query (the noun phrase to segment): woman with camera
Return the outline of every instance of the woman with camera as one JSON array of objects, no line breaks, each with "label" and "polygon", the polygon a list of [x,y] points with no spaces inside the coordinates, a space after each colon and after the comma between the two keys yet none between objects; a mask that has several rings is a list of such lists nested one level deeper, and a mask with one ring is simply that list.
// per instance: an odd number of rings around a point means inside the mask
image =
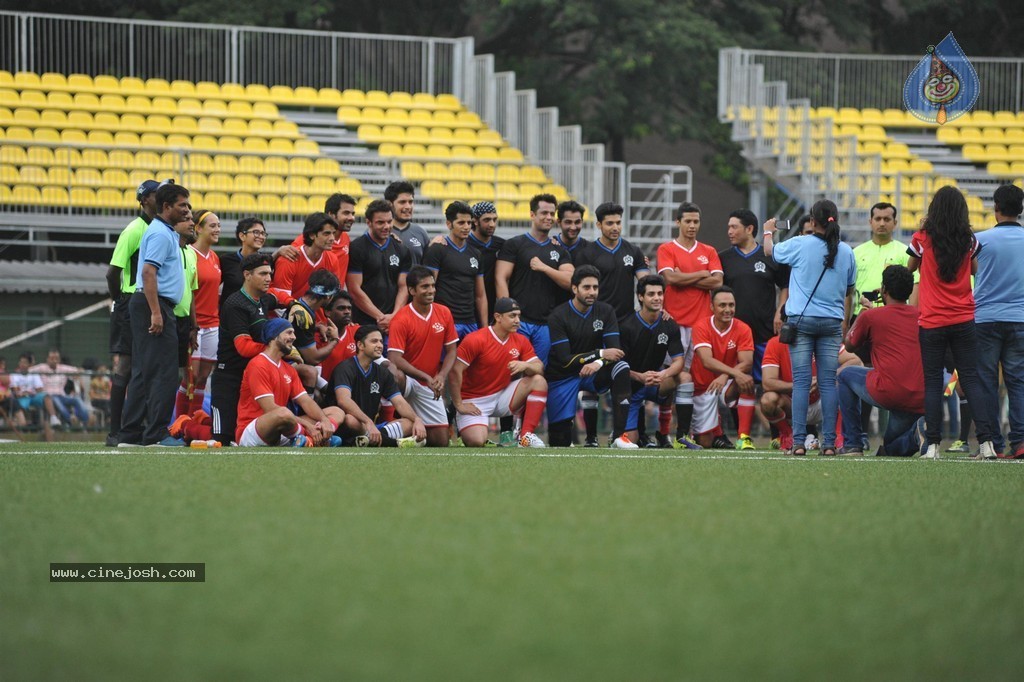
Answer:
[{"label": "woman with camera", "polygon": [[838,409],[838,395],[836,385],[839,349],[846,330],[852,308],[856,277],[856,265],[852,250],[847,244],[841,243],[837,206],[828,199],[815,202],[811,210],[811,235],[797,236],[775,246],[776,219],[771,218],[764,225],[764,251],[777,262],[791,266],[789,297],[786,304],[787,321],[780,333],[780,340],[789,344],[793,370],[793,447],[788,454],[805,455],[806,420],[812,380],[811,373],[812,355],[817,365],[817,384],[821,397],[823,418],[821,455],[835,456],[836,424]]}]

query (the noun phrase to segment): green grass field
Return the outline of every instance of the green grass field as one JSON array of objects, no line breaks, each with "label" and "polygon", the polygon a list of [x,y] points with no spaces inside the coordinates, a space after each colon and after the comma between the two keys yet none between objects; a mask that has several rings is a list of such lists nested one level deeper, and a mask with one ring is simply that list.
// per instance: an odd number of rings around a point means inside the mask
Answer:
[{"label": "green grass field", "polygon": [[[772,452],[681,454],[671,451],[453,449],[396,451],[386,454],[338,450],[117,451],[85,444],[0,446],[0,677],[7,680],[54,679],[635,680],[706,679],[1021,679],[1024,674],[1024,467],[1015,463],[858,459],[789,459]],[[50,562],[206,562],[206,583],[49,583]]]}]

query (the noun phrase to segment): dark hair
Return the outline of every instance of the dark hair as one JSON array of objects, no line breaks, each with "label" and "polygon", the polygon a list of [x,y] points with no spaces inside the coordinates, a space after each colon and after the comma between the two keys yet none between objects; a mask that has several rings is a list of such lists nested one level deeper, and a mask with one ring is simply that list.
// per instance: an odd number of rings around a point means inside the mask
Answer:
[{"label": "dark hair", "polygon": [[799,218],[797,222],[797,226],[796,235],[800,235],[803,231],[806,225],[811,222],[812,218],[809,214],[804,214]]},{"label": "dark hair", "polygon": [[381,199],[377,199],[370,202],[365,211],[365,216],[367,223],[372,222],[374,214],[381,213],[393,214],[393,208],[391,204],[388,200]]},{"label": "dark hair", "polygon": [[752,227],[756,229],[758,222],[756,215],[750,209],[740,209],[733,211],[729,214],[729,218],[737,218],[744,227]]},{"label": "dark hair", "polygon": [[701,210],[698,205],[692,202],[682,202],[676,210],[675,219],[677,221],[682,219],[684,213],[694,212],[700,214],[701,214]]},{"label": "dark hair", "polygon": [[711,300],[713,303],[717,295],[726,293],[731,294],[735,297],[735,293],[733,289],[729,286],[723,285],[711,291]]},{"label": "dark hair", "polygon": [[1003,216],[1012,217],[1020,216],[1024,211],[1024,190],[1012,184],[998,186],[993,195],[993,199],[996,212]]},{"label": "dark hair", "polygon": [[337,213],[340,209],[341,205],[346,203],[355,206],[357,202],[354,198],[347,194],[340,193],[336,193],[331,195],[326,199],[325,204],[324,211],[329,214]]},{"label": "dark hair", "polygon": [[323,296],[313,292],[313,287],[321,287],[325,290],[337,292],[340,286],[338,278],[334,273],[328,270],[319,269],[321,270],[315,270],[308,276],[308,288],[307,293],[311,296],[321,299],[332,298],[335,294],[328,296]]},{"label": "dark hair", "polygon": [[380,329],[376,325],[370,324],[368,325],[361,325],[354,335],[354,340],[357,344],[361,342],[369,335],[374,332],[381,333],[383,335]]},{"label": "dark hair", "polygon": [[30,364],[34,361],[34,357],[30,352],[26,351],[19,355],[19,362],[23,359],[27,360]]},{"label": "dark hair", "polygon": [[558,203],[557,199],[554,195],[547,193],[541,193],[543,194],[538,194],[532,197],[529,204],[531,213],[536,213],[541,202],[549,203],[556,207]]},{"label": "dark hair", "polygon": [[206,209],[192,209],[192,218],[195,224],[196,231],[198,229],[201,221],[200,220],[201,216],[204,219],[211,215],[215,215],[214,211]]},{"label": "dark hair", "polygon": [[344,290],[340,290],[335,296],[332,300],[329,307],[333,308],[334,304],[341,300],[347,301],[351,306],[352,300],[351,296],[348,291]]},{"label": "dark hair", "polygon": [[407,193],[415,196],[414,188],[412,184],[406,181],[395,181],[388,185],[384,191],[384,198],[389,202],[393,202],[399,195]]},{"label": "dark hair", "polygon": [[256,253],[243,257],[240,263],[240,269],[243,271],[252,271],[262,266],[266,265],[272,267],[272,261],[269,255],[261,253]]},{"label": "dark hair", "polygon": [[893,218],[895,222],[897,211],[896,207],[892,204],[888,202],[878,202],[872,206],[869,212],[869,218],[873,218],[874,212],[877,210],[881,210],[892,209],[893,213]]},{"label": "dark hair", "polygon": [[454,201],[447,206],[445,210],[445,217],[448,222],[454,222],[460,214],[468,215],[473,219],[473,213],[472,208],[466,203],[462,201]]},{"label": "dark hair", "polygon": [[172,183],[167,183],[161,185],[156,192],[156,201],[157,213],[162,212],[164,206],[169,204],[173,205],[179,197],[189,198],[190,193],[184,186]]},{"label": "dark hair", "polygon": [[887,266],[883,271],[881,283],[882,287],[893,299],[904,302],[908,300],[913,290],[914,283],[913,279],[913,275],[907,267],[897,264]]},{"label": "dark hair", "polygon": [[574,200],[568,200],[557,204],[556,216],[559,221],[563,219],[564,215],[569,212],[576,212],[580,213],[581,220],[585,215],[586,208]]},{"label": "dark hair", "polygon": [[604,202],[595,209],[595,216],[598,223],[602,222],[607,215],[619,215],[620,217],[625,214],[623,207],[613,202]]},{"label": "dark hair", "polygon": [[584,278],[591,277],[598,279],[600,283],[600,272],[597,267],[587,264],[574,269],[571,279],[571,286],[578,286]]},{"label": "dark hair", "polygon": [[436,279],[436,273],[425,266],[419,265],[411,267],[407,274],[406,279],[406,283],[409,288],[412,289],[416,288],[421,281],[429,277]]},{"label": "dark hair", "polygon": [[648,274],[637,281],[636,292],[639,297],[646,293],[646,288],[649,286],[660,286],[664,290],[665,286],[665,282],[662,276],[655,274]]},{"label": "dark hair", "polygon": [[332,217],[325,213],[321,212],[316,212],[311,214],[306,218],[302,232],[304,245],[310,246],[313,242],[313,236],[320,232],[324,225],[330,225],[336,229],[339,225]]},{"label": "dark hair", "polygon": [[819,200],[812,206],[811,215],[818,224],[824,227],[825,231],[824,239],[827,247],[827,251],[824,263],[825,268],[833,268],[837,254],[840,240],[840,227],[838,221],[838,210],[835,204],[829,200]]},{"label": "dark hair", "polygon": [[924,224],[924,230],[928,235],[934,252],[940,279],[945,282],[953,282],[965,258],[969,257],[974,237],[970,229],[969,212],[966,200],[958,188],[946,185],[937,190],[929,205]]},{"label": "dark hair", "polygon": [[241,242],[241,235],[257,225],[263,226],[265,231],[265,223],[260,219],[256,217],[248,217],[239,220],[235,229],[236,238]]}]

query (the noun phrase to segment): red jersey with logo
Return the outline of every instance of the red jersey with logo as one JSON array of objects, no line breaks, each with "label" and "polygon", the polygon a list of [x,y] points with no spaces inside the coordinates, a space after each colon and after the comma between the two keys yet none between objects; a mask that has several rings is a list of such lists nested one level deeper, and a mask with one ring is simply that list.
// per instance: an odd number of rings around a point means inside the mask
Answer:
[{"label": "red jersey with logo", "polygon": [[402,352],[406,360],[417,369],[431,376],[435,376],[439,371],[445,346],[456,343],[458,339],[454,321],[449,309],[444,305],[433,303],[425,316],[420,315],[411,304],[404,306],[393,316],[388,341],[388,351]]},{"label": "red jersey with logo", "polygon": [[[360,326],[350,324],[345,327],[344,331],[339,334],[339,342],[328,356],[320,362],[320,367],[322,368],[321,375],[324,379],[330,380],[336,366],[345,360],[356,355],[357,349],[354,337]],[[327,345],[318,336],[317,346]]]},{"label": "red jersey with logo", "polygon": [[509,362],[518,361],[528,361],[536,357],[533,347],[527,337],[518,333],[511,333],[505,341],[501,341],[494,332],[492,326],[472,332],[464,338],[458,348],[457,361],[468,365],[463,374],[462,395],[463,399],[494,395],[505,389],[511,382],[512,377],[508,369]]},{"label": "red jersey with logo", "polygon": [[920,266],[919,305],[920,314],[919,323],[921,327],[930,329],[958,324],[974,320],[975,312],[975,303],[971,287],[971,263],[982,247],[973,236],[969,252],[965,254],[953,282],[945,282],[939,277],[938,266],[928,232],[923,230],[914,233],[908,251],[921,260]]},{"label": "red jersey with logo", "polygon": [[219,291],[221,283],[221,271],[219,257],[212,249],[205,255],[190,245],[189,247],[195,252],[197,265],[198,287],[194,297],[197,324],[201,328],[219,327]]},{"label": "red jersey with logo", "polygon": [[279,258],[275,261],[272,287],[289,292],[294,299],[300,298],[308,289],[308,281],[311,274],[316,270],[327,270],[333,273],[337,271],[336,259],[332,252],[325,251],[315,262],[311,260],[306,251],[309,247],[299,247],[299,254],[297,260],[293,262],[283,258]]},{"label": "red jersey with logo", "polygon": [[738,352],[743,351],[754,351],[752,330],[746,323],[734,318],[726,331],[719,331],[714,325],[712,315],[703,318],[693,326],[692,339],[695,352],[691,368],[695,395],[704,394],[709,384],[719,375],[704,367],[696,353],[697,348],[706,347],[711,349],[713,358],[729,366],[738,365]]},{"label": "red jersey with logo", "polygon": [[[766,367],[778,367],[778,380],[793,383],[793,374],[789,347],[781,342],[778,336],[774,336],[767,342],[762,361],[762,370]],[[809,403],[817,402],[820,396],[816,388],[809,394]],[[816,376],[816,362],[812,357],[812,376]],[[843,352],[842,346],[839,353]]]},{"label": "red jersey with logo", "polygon": [[276,406],[286,406],[289,401],[306,393],[295,369],[283,360],[276,362],[264,353],[260,353],[251,360],[244,370],[240,392],[236,433],[236,442],[240,442],[245,428],[253,421],[265,413],[256,400],[262,397],[272,397]]},{"label": "red jersey with logo", "polygon": [[[346,289],[346,279],[349,260],[350,240],[350,236],[348,232],[342,232],[333,244],[331,252],[335,260],[335,267],[334,272],[338,276],[341,288]],[[297,249],[304,245],[303,235],[300,235],[294,239],[291,245]]]},{"label": "red jersey with logo", "polygon": [[[714,273],[723,271],[717,251],[709,245],[697,241],[691,249],[684,248],[675,239],[658,247],[657,262],[658,272],[676,269],[682,273],[691,273],[705,270]],[[664,297],[664,307],[680,326],[693,327],[710,312],[710,291],[693,286],[683,286],[667,285]]]}]

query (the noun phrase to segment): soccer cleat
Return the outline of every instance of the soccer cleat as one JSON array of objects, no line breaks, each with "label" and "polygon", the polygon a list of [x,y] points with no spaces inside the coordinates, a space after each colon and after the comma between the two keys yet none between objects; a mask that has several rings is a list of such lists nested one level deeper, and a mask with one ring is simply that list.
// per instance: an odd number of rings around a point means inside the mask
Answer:
[{"label": "soccer cleat", "polygon": [[108,435],[105,440],[105,447],[117,447],[119,443],[116,435]]},{"label": "soccer cleat", "polygon": [[793,447],[793,441],[792,434],[787,435],[782,435],[779,440],[780,444],[780,448],[785,451],[791,450]]},{"label": "soccer cleat", "polygon": [[1010,445],[1011,453],[1005,455],[1001,453],[997,453],[998,458],[1010,460],[1017,459],[1024,459],[1024,442],[1015,445]]},{"label": "soccer cleat", "polygon": [[185,425],[193,419],[190,415],[184,414],[177,417],[177,418],[168,429],[169,435],[175,438],[182,438],[182,436]]},{"label": "soccer cleat", "polygon": [[922,455],[926,453],[927,446],[926,423],[924,417],[922,417],[915,423],[915,430],[919,445],[919,454]]},{"label": "soccer cleat", "polygon": [[587,438],[584,443],[584,448],[596,448],[600,447],[598,440],[595,436],[595,438]]},{"label": "soccer cleat", "polygon": [[541,448],[545,447],[544,442],[532,432],[526,432],[519,438],[519,447],[524,448]]},{"label": "soccer cleat", "polygon": [[998,458],[998,454],[995,450],[992,441],[987,441],[980,444],[979,453],[979,459],[994,460]]},{"label": "soccer cleat", "polygon": [[309,442],[306,436],[301,434],[298,434],[291,439],[288,444],[289,447],[300,448],[307,447]]},{"label": "soccer cleat", "polygon": [[137,448],[144,447],[139,443],[129,442],[119,442],[117,445],[118,448]]},{"label": "soccer cleat", "polygon": [[643,434],[638,437],[637,445],[642,448],[656,448],[657,444],[652,437],[647,434]]},{"label": "soccer cleat", "polygon": [[778,450],[782,449],[781,441],[780,438],[773,438],[770,442],[770,450]]},{"label": "soccer cleat", "polygon": [[412,436],[400,438],[396,441],[399,448],[413,448],[424,447],[426,440],[421,441]]},{"label": "soccer cleat", "polygon": [[369,438],[365,435],[358,435],[353,440],[353,445],[356,447],[368,447],[369,443]]},{"label": "soccer cleat", "polygon": [[936,460],[940,459],[940,450],[938,444],[929,444],[926,448],[924,453],[919,457],[922,459],[931,459]]},{"label": "soccer cleat", "polygon": [[730,450],[735,448],[734,443],[728,439],[725,435],[721,435],[714,438],[711,445],[712,449],[728,449]]},{"label": "soccer cleat", "polygon": [[968,443],[962,440],[956,440],[946,449],[945,453],[966,454],[970,454],[970,448]]},{"label": "soccer cleat", "polygon": [[838,455],[852,457],[863,456],[864,450],[854,447],[847,447],[843,447],[838,449]]},{"label": "soccer cleat", "polygon": [[184,447],[186,443],[182,439],[171,436],[168,436],[158,442],[150,444],[148,447]]},{"label": "soccer cleat", "polygon": [[804,450],[809,451],[819,449],[820,444],[818,438],[812,434],[808,434],[805,438],[804,443]]},{"label": "soccer cleat", "polygon": [[673,447],[678,449],[701,450],[704,448],[698,444],[688,435],[684,435],[677,438],[673,443]]},{"label": "soccer cleat", "polygon": [[656,447],[662,449],[669,449],[674,447],[674,443],[672,442],[667,434],[657,433],[656,436]]},{"label": "soccer cleat", "polygon": [[328,447],[342,447],[342,438],[336,435],[332,435],[325,444]]},{"label": "soccer cleat", "polygon": [[502,431],[499,436],[499,443],[498,443],[500,447],[515,447],[517,444],[513,431]]},{"label": "soccer cleat", "polygon": [[739,434],[739,436],[735,446],[737,450],[752,450],[756,449],[755,445],[749,435],[745,434]]},{"label": "soccer cleat", "polygon": [[632,442],[623,434],[612,441],[611,446],[612,448],[625,449],[639,449],[638,445]]}]

